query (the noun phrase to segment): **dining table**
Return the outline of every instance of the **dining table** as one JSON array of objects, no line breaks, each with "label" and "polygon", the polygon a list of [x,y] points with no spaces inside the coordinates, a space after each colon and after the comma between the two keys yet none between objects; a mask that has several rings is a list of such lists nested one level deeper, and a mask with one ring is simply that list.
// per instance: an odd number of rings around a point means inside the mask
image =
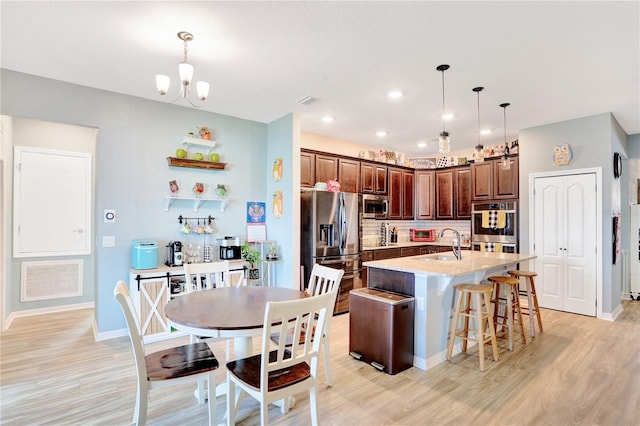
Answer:
[{"label": "dining table", "polygon": [[[253,346],[252,337],[262,336],[266,303],[270,301],[287,301],[305,298],[309,295],[301,290],[278,287],[256,286],[241,286],[237,287],[223,287],[191,292],[175,297],[166,304],[164,312],[171,327],[194,336],[216,338],[234,338],[234,359],[246,358],[252,355]],[[216,396],[226,394],[226,382],[216,388]],[[290,400],[290,407],[295,401]],[[231,353],[226,355],[231,358]]]}]

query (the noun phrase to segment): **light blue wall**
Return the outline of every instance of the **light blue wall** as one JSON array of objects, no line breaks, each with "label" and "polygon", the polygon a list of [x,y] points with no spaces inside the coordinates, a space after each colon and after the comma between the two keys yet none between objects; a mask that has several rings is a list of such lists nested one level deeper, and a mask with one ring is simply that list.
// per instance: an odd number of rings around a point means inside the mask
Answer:
[{"label": "light blue wall", "polygon": [[[529,175],[533,173],[548,172],[601,167],[603,180],[601,189],[603,202],[602,223],[602,233],[603,249],[601,255],[603,259],[603,296],[602,305],[603,313],[611,313],[620,303],[620,283],[619,278],[612,268],[612,203],[611,190],[613,178],[613,152],[626,148],[626,136],[610,113],[596,115],[532,128],[519,130],[520,152],[520,196],[521,214],[520,218],[521,232],[520,236],[522,251],[528,251],[530,239],[529,232],[529,223],[533,214],[529,210]],[[553,146],[569,143],[574,157],[568,166],[556,166],[552,158]]]},{"label": "light blue wall", "polygon": [[631,135],[628,136],[628,157],[631,159],[640,158],[640,132],[639,134],[635,134]]},{"label": "light blue wall", "polygon": [[[178,215],[203,217],[210,214],[215,217],[216,238],[228,235],[246,236],[245,211],[247,201],[270,199],[267,182],[271,175],[269,163],[273,146],[267,142],[268,128],[266,124],[212,113],[188,107],[166,104],[32,76],[2,69],[1,110],[6,115],[94,127],[99,129],[97,149],[95,222],[96,294],[96,319],[100,333],[123,328],[124,322],[112,295],[112,289],[118,279],[128,280],[130,260],[130,241],[136,238],[151,238],[159,241],[159,261],[164,262],[166,241],[177,240],[199,242],[202,237],[186,237],[179,232]],[[182,136],[205,125],[216,132],[219,144],[216,150],[228,165],[225,171],[217,171],[168,167],[166,157],[173,156]],[[185,201],[176,202],[168,212],[164,210],[163,197],[168,194],[168,182],[177,178],[182,193],[188,194],[196,181],[212,186],[223,184],[228,185],[231,202],[223,214],[211,201],[204,204],[196,214],[193,210],[193,204]],[[291,128],[288,135],[276,148],[283,158],[291,158]],[[102,219],[103,209],[116,209],[117,219],[116,224],[105,224]],[[14,269],[7,283],[8,288],[19,285],[19,266]],[[102,236],[116,237],[116,247],[101,248]],[[12,297],[7,303],[7,312],[26,309]],[[283,219],[281,231],[273,230],[284,235],[286,223]],[[286,121],[279,132],[285,133]],[[7,262],[12,262],[9,250]]]}]

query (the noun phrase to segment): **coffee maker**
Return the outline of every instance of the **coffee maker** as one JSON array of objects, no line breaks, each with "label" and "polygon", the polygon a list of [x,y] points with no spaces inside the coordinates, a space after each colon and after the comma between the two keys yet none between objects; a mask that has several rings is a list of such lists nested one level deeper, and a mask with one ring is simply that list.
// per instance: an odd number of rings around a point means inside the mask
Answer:
[{"label": "coffee maker", "polygon": [[220,248],[219,255],[220,260],[232,260],[241,259],[241,243],[239,237],[227,237],[229,236],[219,239]]},{"label": "coffee maker", "polygon": [[168,266],[182,266],[183,262],[182,243],[179,241],[170,241],[167,246],[167,261],[164,263]]}]

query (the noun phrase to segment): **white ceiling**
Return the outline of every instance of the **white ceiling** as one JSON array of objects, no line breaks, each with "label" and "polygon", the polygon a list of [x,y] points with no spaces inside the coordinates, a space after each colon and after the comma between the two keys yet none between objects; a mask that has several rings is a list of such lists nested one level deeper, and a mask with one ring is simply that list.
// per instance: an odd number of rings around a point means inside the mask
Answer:
[{"label": "white ceiling", "polygon": [[[502,102],[512,103],[507,110],[507,139],[514,140],[520,129],[611,111],[627,134],[640,133],[640,5],[639,1],[615,2],[180,2],[43,2],[1,1],[1,67],[9,69],[158,101],[153,77],[159,72],[172,76],[170,95],[176,93],[177,65],[182,59],[182,44],[175,34],[184,29],[196,37],[189,47],[189,62],[195,66],[194,78],[210,81],[212,90],[204,108],[214,112],[267,123],[293,111],[301,113],[303,130],[368,145],[419,155],[436,152],[435,140],[442,129],[442,84],[438,64],[451,64],[445,75],[446,106],[457,117],[446,126],[451,135],[452,150],[471,148],[477,143],[477,99],[472,87],[485,86],[480,96],[480,126],[493,128],[493,134],[482,139],[485,145],[504,141]],[[405,95],[400,101],[390,101],[385,94],[392,89],[402,90]],[[374,133],[381,128],[390,132],[385,140],[378,139]],[[327,114],[336,117],[332,124],[321,123],[320,117]],[[296,101],[308,95],[316,100],[307,106]],[[430,142],[425,150],[416,147],[419,140]]]}]

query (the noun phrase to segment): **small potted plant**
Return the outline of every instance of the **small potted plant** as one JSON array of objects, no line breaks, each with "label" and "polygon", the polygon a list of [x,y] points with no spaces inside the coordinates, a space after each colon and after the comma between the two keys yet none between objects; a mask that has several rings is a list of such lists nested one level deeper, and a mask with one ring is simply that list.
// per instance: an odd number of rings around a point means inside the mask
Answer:
[{"label": "small potted plant", "polygon": [[249,275],[249,279],[260,279],[260,271],[257,267],[261,260],[260,255],[260,251],[255,250],[250,244],[246,243],[241,246],[241,254],[243,259],[250,264]]}]

